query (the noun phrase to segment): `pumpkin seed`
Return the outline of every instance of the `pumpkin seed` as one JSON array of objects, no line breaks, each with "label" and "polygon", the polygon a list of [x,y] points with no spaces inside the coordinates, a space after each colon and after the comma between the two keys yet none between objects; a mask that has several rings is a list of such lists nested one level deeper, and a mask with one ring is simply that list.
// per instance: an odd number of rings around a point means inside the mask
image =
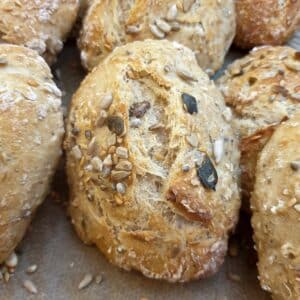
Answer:
[{"label": "pumpkin seed", "polygon": [[216,191],[216,187],[218,180],[218,176],[215,168],[208,155],[206,153],[204,157],[204,158],[201,164],[202,165],[197,166],[197,175],[200,181],[205,188],[210,189]]},{"label": "pumpkin seed", "polygon": [[109,116],[107,119],[107,123],[109,130],[117,134],[118,135],[122,135],[122,132],[123,134],[125,128],[123,119],[121,117],[117,116]]},{"label": "pumpkin seed", "polygon": [[198,110],[196,98],[186,93],[183,93],[182,95],[182,99],[184,108],[187,112],[191,114],[198,113]]},{"label": "pumpkin seed", "polygon": [[149,102],[148,101],[145,101],[141,102],[137,102],[131,105],[129,109],[129,116],[131,117],[142,118],[145,114],[150,108],[151,106]]}]

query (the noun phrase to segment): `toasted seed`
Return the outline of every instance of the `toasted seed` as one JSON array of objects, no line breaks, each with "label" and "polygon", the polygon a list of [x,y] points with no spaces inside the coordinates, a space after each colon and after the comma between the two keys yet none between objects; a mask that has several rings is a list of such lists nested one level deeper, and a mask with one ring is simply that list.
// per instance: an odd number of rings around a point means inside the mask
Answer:
[{"label": "toasted seed", "polygon": [[92,166],[95,171],[97,171],[101,172],[103,168],[103,163],[99,157],[96,156],[92,158],[91,163]]},{"label": "toasted seed", "polygon": [[26,273],[31,274],[37,271],[38,266],[35,264],[30,266],[29,266],[26,271]]},{"label": "toasted seed", "polygon": [[294,204],[294,209],[298,212],[300,212],[300,204],[296,204],[295,206]]},{"label": "toasted seed", "polygon": [[218,180],[218,176],[215,168],[208,155],[206,153],[204,157],[204,158],[201,164],[202,165],[197,166],[197,174],[200,181],[205,188],[214,190],[215,192]]},{"label": "toasted seed", "polygon": [[116,155],[117,154],[119,158],[127,159],[128,157],[128,150],[126,148],[122,147],[117,147],[116,151]]},{"label": "toasted seed", "polygon": [[169,23],[172,29],[172,31],[179,31],[180,29],[180,24],[178,23],[179,22],[173,21]]},{"label": "toasted seed", "polygon": [[290,97],[296,100],[300,101],[300,93],[293,93],[289,95],[292,96]]},{"label": "toasted seed", "polygon": [[92,155],[96,152],[97,152],[98,145],[96,141],[96,139],[94,136],[88,145],[87,149],[87,153],[90,155]]},{"label": "toasted seed", "polygon": [[191,73],[186,70],[182,69],[181,67],[177,67],[177,70],[176,71],[178,76],[181,78],[186,81],[197,81],[197,80]]},{"label": "toasted seed", "polygon": [[199,141],[197,135],[194,133],[190,134],[192,135],[186,137],[187,142],[193,147],[197,147],[199,143]]},{"label": "toasted seed", "polygon": [[89,286],[92,282],[94,278],[93,279],[93,275],[89,274],[85,274],[85,276],[83,278],[80,282],[78,286],[78,289],[81,290]]},{"label": "toasted seed", "polygon": [[300,53],[298,50],[296,53],[295,51],[294,57],[296,60],[300,60]]},{"label": "toasted seed", "polygon": [[232,112],[230,108],[228,107],[227,107],[223,110],[222,114],[224,118],[227,122],[230,122],[232,118]]},{"label": "toasted seed", "polygon": [[0,56],[0,65],[2,66],[8,64],[8,61],[6,57],[4,56]]},{"label": "toasted seed", "polygon": [[171,21],[175,20],[177,16],[178,11],[177,10],[177,6],[178,5],[175,4],[171,5],[168,11],[166,16],[166,20]]},{"label": "toasted seed", "polygon": [[298,62],[293,61],[295,60],[287,59],[289,60],[285,60],[284,63],[290,70],[296,71],[300,71],[300,63]]},{"label": "toasted seed", "polygon": [[113,101],[113,96],[111,92],[110,92],[106,94],[102,97],[100,105],[100,109],[102,109],[107,110],[111,105]]},{"label": "toasted seed", "polygon": [[100,112],[96,122],[96,124],[98,127],[102,127],[104,125],[107,118],[107,112],[104,110],[100,110]]},{"label": "toasted seed", "polygon": [[124,160],[121,161],[117,164],[115,168],[118,170],[131,171],[132,169],[132,163],[128,161]]},{"label": "toasted seed", "polygon": [[222,138],[220,138],[218,139],[214,142],[214,144],[213,148],[214,152],[215,162],[218,164],[222,159],[224,151],[224,139]]},{"label": "toasted seed", "polygon": [[24,280],[23,283],[24,288],[30,293],[33,294],[37,294],[37,292],[38,292],[36,287],[34,283],[32,281],[28,280]]},{"label": "toasted seed", "polygon": [[134,117],[130,119],[130,127],[134,128],[138,128],[142,123],[143,122],[139,119],[135,117]]},{"label": "toasted seed", "polygon": [[145,114],[150,108],[151,106],[149,102],[148,101],[145,101],[141,102],[137,102],[131,105],[129,109],[129,116],[131,117],[142,118]]},{"label": "toasted seed", "polygon": [[294,161],[290,163],[291,168],[295,171],[299,171],[300,169],[300,160],[296,161]]},{"label": "toasted seed", "polygon": [[82,156],[82,153],[79,146],[77,145],[75,145],[72,149],[71,151],[73,156],[74,156],[75,159],[80,160]]},{"label": "toasted seed", "polygon": [[126,171],[118,171],[114,170],[111,172],[111,176],[112,180],[116,181],[120,181],[128,177],[131,173]]},{"label": "toasted seed", "polygon": [[185,172],[189,172],[190,170],[190,166],[187,164],[186,164],[182,166],[182,171]]},{"label": "toasted seed", "polygon": [[153,131],[158,130],[165,128],[164,124],[163,124],[159,122],[158,123],[151,125],[148,129],[149,131]]},{"label": "toasted seed", "polygon": [[110,167],[112,166],[112,156],[111,155],[107,155],[105,159],[103,161],[103,166]]},{"label": "toasted seed", "polygon": [[114,146],[117,142],[117,137],[115,133],[114,133],[108,137],[107,142],[107,146],[109,147]]},{"label": "toasted seed", "polygon": [[117,183],[116,185],[116,189],[118,193],[123,194],[125,194],[126,190],[126,186],[122,183]]},{"label": "toasted seed", "polygon": [[125,128],[123,119],[121,117],[117,116],[110,116],[107,118],[107,122],[109,130],[117,134],[118,135],[122,135],[124,131]]},{"label": "toasted seed", "polygon": [[182,95],[182,99],[184,107],[184,108],[187,112],[191,114],[198,113],[198,110],[196,98],[188,94],[184,93]]},{"label": "toasted seed", "polygon": [[149,25],[150,29],[150,30],[154,36],[160,39],[163,39],[165,37],[165,33],[160,30],[155,24],[151,24]]},{"label": "toasted seed", "polygon": [[141,26],[139,25],[128,25],[126,28],[126,33],[129,34],[136,34],[140,32],[141,30]]},{"label": "toasted seed", "polygon": [[15,253],[14,251],[5,261],[5,265],[10,268],[15,268],[17,266],[18,262],[18,258],[16,254]]},{"label": "toasted seed", "polygon": [[169,33],[171,31],[172,27],[165,21],[161,19],[157,19],[155,22],[156,26],[163,32],[165,33]]}]

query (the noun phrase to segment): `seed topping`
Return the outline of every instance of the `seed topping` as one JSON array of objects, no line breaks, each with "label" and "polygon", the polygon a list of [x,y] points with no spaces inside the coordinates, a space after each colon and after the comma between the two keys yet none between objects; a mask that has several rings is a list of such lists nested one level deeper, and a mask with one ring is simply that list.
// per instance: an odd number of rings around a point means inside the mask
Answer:
[{"label": "seed topping", "polygon": [[210,189],[216,191],[216,187],[218,180],[218,176],[215,168],[211,160],[207,154],[205,154],[204,158],[201,163],[201,164],[197,166],[197,175],[200,181],[205,188]]},{"label": "seed topping", "polygon": [[184,108],[187,112],[191,114],[198,113],[198,110],[196,98],[188,94],[184,93],[182,95],[182,99]]}]

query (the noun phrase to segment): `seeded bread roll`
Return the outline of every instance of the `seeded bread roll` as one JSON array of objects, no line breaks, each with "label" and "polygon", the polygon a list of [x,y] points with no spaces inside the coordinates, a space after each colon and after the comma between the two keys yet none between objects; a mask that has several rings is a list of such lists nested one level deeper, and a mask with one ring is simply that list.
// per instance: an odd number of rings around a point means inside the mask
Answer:
[{"label": "seeded bread roll", "polygon": [[[235,128],[239,133],[241,139],[240,143],[242,176],[241,181],[243,194],[245,199],[248,200],[253,189],[257,156],[273,133],[274,129],[284,120],[291,117],[295,112],[300,110],[300,84],[299,80],[300,72],[300,53],[291,48],[278,46],[276,47],[263,47],[254,49],[248,56],[234,62],[228,69],[218,83],[225,98],[225,103],[233,109],[233,124]],[[249,208],[246,201],[244,206]]]},{"label": "seeded bread roll", "polygon": [[47,62],[51,64],[55,61],[57,53],[62,49],[63,43],[71,29],[76,19],[77,13],[79,6],[79,0],[5,0],[0,2],[0,42],[25,46],[35,50],[46,59]]},{"label": "seeded bread roll", "polygon": [[226,253],[228,235],[237,222],[240,203],[237,185],[237,171],[239,156],[237,141],[228,121],[229,115],[221,95],[214,84],[198,66],[192,51],[174,42],[148,40],[143,42],[135,42],[117,49],[84,80],[72,101],[65,145],[67,153],[67,171],[70,188],[70,211],[73,223],[81,239],[86,243],[97,245],[111,262],[127,270],[136,269],[149,277],[176,282],[206,277],[215,273],[223,262]]},{"label": "seeded bread roll", "polygon": [[285,43],[299,27],[300,15],[300,1],[290,0],[236,0],[237,24],[237,31],[235,39],[235,44],[241,48],[250,49],[256,46],[265,45],[280,45]]},{"label": "seeded bread roll", "polygon": [[254,237],[259,259],[258,266],[261,284],[264,289],[272,293],[274,300],[300,299],[300,241],[299,237],[300,225],[299,221],[300,211],[300,150],[299,146],[300,136],[300,113],[298,113],[293,118],[279,126],[261,153],[257,166],[256,181],[251,203],[253,212],[252,223],[254,230]]},{"label": "seeded bread roll", "polygon": [[51,177],[54,171],[61,152],[61,144],[63,132],[63,122],[61,108],[61,93],[52,80],[52,76],[49,68],[45,62],[35,51],[19,46],[1,44],[0,50],[0,171],[0,263],[8,257],[23,237],[35,211],[47,194]]},{"label": "seeded bread roll", "polygon": [[102,60],[116,47],[136,40],[155,39],[166,39],[179,42],[195,51],[199,65],[208,73],[212,74],[222,66],[225,55],[230,46],[235,34],[235,13],[233,0],[169,0],[161,1],[139,0],[134,1],[130,0],[123,1],[111,0],[94,0],[85,18],[79,44],[83,66],[90,70]]}]

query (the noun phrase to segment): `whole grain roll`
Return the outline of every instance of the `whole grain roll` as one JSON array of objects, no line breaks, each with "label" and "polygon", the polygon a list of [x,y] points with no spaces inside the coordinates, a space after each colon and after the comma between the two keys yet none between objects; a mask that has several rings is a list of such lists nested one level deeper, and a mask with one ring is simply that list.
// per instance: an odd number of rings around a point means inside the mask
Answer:
[{"label": "whole grain roll", "polygon": [[90,70],[101,61],[116,47],[133,41],[149,39],[167,39],[172,41],[176,41],[192,49],[196,54],[199,65],[208,73],[212,74],[222,66],[225,55],[231,44],[235,34],[235,12],[233,0],[169,0],[163,1],[141,0],[131,1],[103,0],[93,0],[84,21],[79,44],[83,66]]},{"label": "whole grain roll", "polygon": [[281,45],[285,43],[299,27],[300,15],[300,1],[290,0],[236,0],[237,30],[234,43],[241,48],[250,49],[256,46],[265,45]]},{"label": "whole grain roll", "polygon": [[70,189],[70,212],[76,231],[85,243],[96,245],[112,263],[127,270],[136,269],[148,277],[181,282],[209,276],[217,272],[226,255],[228,235],[237,222],[240,203],[237,183],[239,154],[236,139],[229,123],[230,113],[215,85],[198,66],[192,51],[174,42],[149,40],[142,42],[135,42],[117,49],[87,76],[74,96],[72,101],[65,144],[67,155],[67,172]]},{"label": "whole grain roll", "polygon": [[255,188],[251,202],[253,212],[252,223],[254,231],[254,238],[259,260],[258,264],[259,276],[262,288],[272,293],[273,300],[300,299],[300,287],[299,283],[300,273],[300,241],[299,236],[300,226],[299,222],[300,210],[300,112],[288,121],[279,126],[261,153],[258,162],[257,167]]},{"label": "whole grain roll", "polygon": [[5,0],[0,2],[0,42],[14,44],[28,47],[35,50],[46,59],[47,62],[51,64],[55,61],[57,53],[62,49],[64,42],[76,19],[79,6],[79,0]]},{"label": "whole grain roll", "polygon": [[50,181],[61,153],[61,142],[64,131],[61,107],[61,93],[53,82],[50,70],[46,63],[35,51],[23,47],[1,44],[0,49],[0,79],[1,83],[0,92],[0,213],[0,264],[13,251],[24,235],[34,213],[45,197],[48,191]]},{"label": "whole grain roll", "polygon": [[244,198],[248,200],[253,189],[257,156],[273,133],[276,127],[284,120],[288,119],[296,112],[300,110],[300,53],[289,47],[278,47],[263,47],[254,49],[250,54],[243,58],[236,61],[229,67],[224,76],[220,78],[218,84],[224,96],[226,104],[232,108],[233,114],[233,126],[239,133],[241,139],[240,143],[242,176],[241,181]]}]

